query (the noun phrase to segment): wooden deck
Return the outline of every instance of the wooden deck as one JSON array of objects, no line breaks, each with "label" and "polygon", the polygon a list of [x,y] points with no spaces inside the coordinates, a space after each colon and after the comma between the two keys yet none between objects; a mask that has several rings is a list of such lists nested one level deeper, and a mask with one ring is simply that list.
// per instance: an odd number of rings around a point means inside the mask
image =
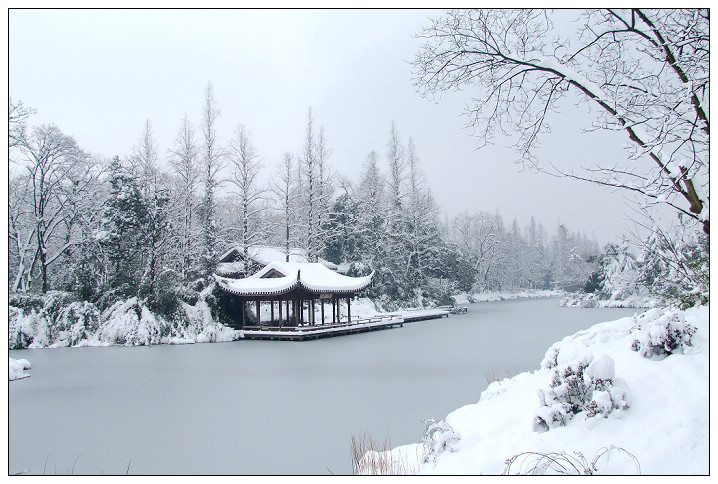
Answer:
[{"label": "wooden deck", "polygon": [[244,339],[254,339],[300,341],[367,332],[403,326],[404,320],[400,315],[384,315],[371,318],[359,319],[354,319],[350,322],[345,321],[333,324],[317,325],[305,325],[296,327],[258,326],[245,326],[243,330]]},{"label": "wooden deck", "polygon": [[445,309],[429,309],[425,310],[410,310],[401,312],[400,314],[403,318],[405,322],[410,322],[434,319],[445,317],[449,317],[449,311]]}]

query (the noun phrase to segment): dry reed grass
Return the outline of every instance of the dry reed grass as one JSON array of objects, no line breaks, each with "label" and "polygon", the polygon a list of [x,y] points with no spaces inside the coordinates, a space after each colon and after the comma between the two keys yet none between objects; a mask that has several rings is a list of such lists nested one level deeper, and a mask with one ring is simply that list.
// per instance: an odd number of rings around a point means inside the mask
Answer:
[{"label": "dry reed grass", "polygon": [[515,376],[515,372],[506,369],[501,371],[494,369],[493,370],[487,371],[485,375],[486,380],[489,385],[494,382],[503,380]]},{"label": "dry reed grass", "polygon": [[392,446],[389,437],[380,445],[370,436],[365,433],[359,439],[352,435],[351,440],[351,450],[353,465],[354,475],[412,475],[417,473],[420,463],[417,455],[415,463],[408,455],[408,453],[395,452],[391,452]]}]

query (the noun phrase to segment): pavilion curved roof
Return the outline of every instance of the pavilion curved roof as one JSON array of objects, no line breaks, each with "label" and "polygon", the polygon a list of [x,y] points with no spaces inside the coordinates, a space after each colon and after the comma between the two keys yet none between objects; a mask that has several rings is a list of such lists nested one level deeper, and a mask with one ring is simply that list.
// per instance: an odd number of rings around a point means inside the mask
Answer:
[{"label": "pavilion curved roof", "polygon": [[251,276],[241,279],[233,279],[214,275],[221,289],[229,293],[241,296],[269,296],[285,294],[299,288],[316,293],[332,293],[347,294],[356,292],[365,288],[371,284],[373,273],[363,277],[351,277],[335,272],[320,263],[272,262]]}]

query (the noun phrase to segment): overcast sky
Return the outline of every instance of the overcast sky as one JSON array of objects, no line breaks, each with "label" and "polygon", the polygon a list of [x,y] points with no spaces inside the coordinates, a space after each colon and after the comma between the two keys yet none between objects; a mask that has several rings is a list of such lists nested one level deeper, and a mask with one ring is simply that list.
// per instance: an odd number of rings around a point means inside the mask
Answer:
[{"label": "overcast sky", "polygon": [[[632,225],[626,220],[631,211],[622,195],[593,185],[519,170],[509,140],[498,139],[494,146],[478,150],[461,113],[472,92],[449,93],[437,104],[421,97],[412,84],[409,64],[421,44],[414,36],[438,11],[402,10],[53,10],[11,10],[9,14],[9,96],[37,110],[29,124],[54,123],[85,150],[109,157],[130,155],[149,118],[163,158],[171,147],[185,112],[198,127],[206,83],[211,80],[220,112],[219,135],[226,143],[239,123],[247,126],[269,176],[285,152],[301,153],[308,107],[312,107],[316,127],[322,125],[331,151],[330,163],[334,170],[356,181],[368,152],[378,151],[381,165],[386,173],[385,153],[391,122],[395,121],[403,142],[413,137],[422,168],[438,203],[449,218],[462,211],[499,211],[508,225],[515,217],[523,227],[532,215],[552,235],[560,221],[570,229],[596,235],[601,244],[617,240]],[[628,141],[619,134],[583,134],[590,121],[584,108],[568,104],[554,119],[554,133],[542,139],[542,159],[567,166],[619,161],[626,156],[620,147]]]}]

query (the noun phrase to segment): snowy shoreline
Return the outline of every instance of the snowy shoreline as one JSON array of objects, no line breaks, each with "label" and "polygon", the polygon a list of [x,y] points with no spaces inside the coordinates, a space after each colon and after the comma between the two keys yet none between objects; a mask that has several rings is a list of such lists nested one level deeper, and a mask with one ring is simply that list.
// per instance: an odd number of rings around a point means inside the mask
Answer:
[{"label": "snowy shoreline", "polygon": [[[9,349],[31,349],[65,347],[138,346],[164,344],[187,344],[236,341],[243,338],[243,332],[223,325],[213,319],[207,300],[211,290],[206,289],[194,305],[181,302],[183,322],[170,321],[151,311],[142,301],[135,298],[117,302],[101,313],[92,303],[79,301],[63,304],[61,293],[48,295],[44,306],[37,308],[9,307]],[[454,296],[456,305],[466,305],[472,302],[483,302],[509,300],[524,298],[552,297],[564,295],[561,291],[522,291],[513,293],[462,294]],[[361,318],[372,317],[380,314],[409,312],[428,308],[400,308],[390,311],[382,310],[381,303],[365,298],[356,298],[352,304],[352,315]],[[262,318],[268,318],[270,314],[262,314]]]},{"label": "snowy shoreline", "polygon": [[457,295],[453,297],[457,304],[464,304],[486,302],[491,302],[509,300],[536,298],[546,298],[564,296],[566,295],[565,291],[553,290],[523,290],[514,292],[493,292],[466,294]]},{"label": "snowy shoreline", "polygon": [[[709,470],[709,347],[709,309],[702,306],[683,311],[675,308],[652,309],[636,316],[598,324],[565,338],[548,349],[540,369],[491,383],[477,402],[457,409],[446,417],[444,432],[424,436],[423,442],[398,447],[383,453],[369,452],[359,472],[372,473],[372,461],[383,460],[383,469],[401,469],[403,473],[449,475],[470,474],[562,473],[553,463],[557,459],[565,464],[572,460],[578,473],[671,475],[678,474],[707,474]],[[582,390],[584,401],[576,401],[575,389]]]}]

